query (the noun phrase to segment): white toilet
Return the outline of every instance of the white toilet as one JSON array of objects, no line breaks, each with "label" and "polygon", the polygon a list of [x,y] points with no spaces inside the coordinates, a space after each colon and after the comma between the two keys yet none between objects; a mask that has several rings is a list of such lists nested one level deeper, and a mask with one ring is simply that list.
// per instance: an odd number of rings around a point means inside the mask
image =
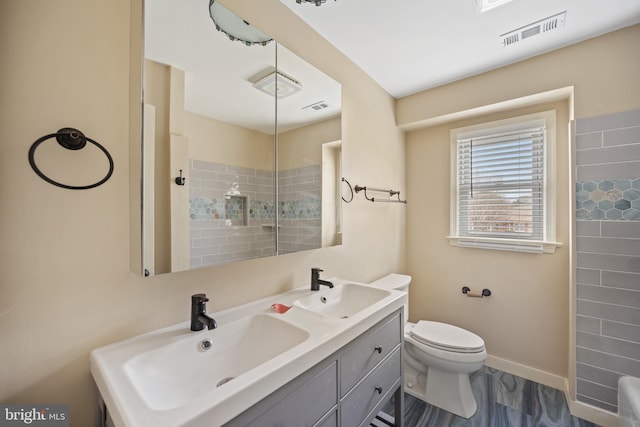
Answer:
[{"label": "white toilet", "polygon": [[[477,405],[470,386],[469,374],[480,369],[488,356],[482,338],[471,332],[449,324],[423,320],[416,323],[407,322],[408,316],[408,303],[404,310],[405,321],[404,334],[404,391],[426,402],[462,417],[469,418],[476,412]],[[372,286],[408,292],[411,276],[398,274],[391,274],[369,284]]]}]

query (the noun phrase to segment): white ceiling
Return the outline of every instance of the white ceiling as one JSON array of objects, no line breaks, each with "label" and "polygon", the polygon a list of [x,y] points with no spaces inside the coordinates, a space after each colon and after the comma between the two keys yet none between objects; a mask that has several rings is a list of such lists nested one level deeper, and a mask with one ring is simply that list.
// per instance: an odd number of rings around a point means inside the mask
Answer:
[{"label": "white ceiling", "polygon": [[[516,0],[481,14],[477,13],[473,0],[443,0],[439,1],[415,0],[330,0],[318,7],[310,3],[297,4],[295,0],[280,0],[338,49],[345,54],[395,98],[399,98],[510,64],[640,22],[640,0]],[[506,47],[502,47],[500,35],[559,13],[567,11],[565,27],[536,35]]]},{"label": "white ceiling", "polygon": [[[481,14],[477,13],[473,0],[442,0],[438,2],[423,0],[329,0],[319,8],[310,3],[297,4],[295,0],[280,0],[374,79],[393,97],[398,98],[487,71],[640,22],[640,0],[516,0]],[[209,0],[145,0],[145,57],[185,70],[185,109],[269,134],[274,132],[274,98],[253,88],[251,81],[253,76],[275,65],[275,42],[263,46],[246,46],[217,31],[209,15]],[[280,45],[278,49],[278,69],[302,82],[302,91],[280,101],[278,105],[279,131],[285,131],[340,114],[341,93],[339,84]],[[503,48],[500,35],[566,10],[566,23],[564,27],[528,38]],[[301,107],[324,100],[331,108],[312,114]]]}]

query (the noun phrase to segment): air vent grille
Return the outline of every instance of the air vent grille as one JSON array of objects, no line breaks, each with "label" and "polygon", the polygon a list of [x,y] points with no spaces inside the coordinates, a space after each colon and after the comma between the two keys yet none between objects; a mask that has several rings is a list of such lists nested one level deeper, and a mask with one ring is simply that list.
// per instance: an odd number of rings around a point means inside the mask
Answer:
[{"label": "air vent grille", "polygon": [[554,18],[554,19],[544,22],[543,27],[543,32],[549,31],[554,29],[558,28],[559,22],[559,18]]},{"label": "air vent grille", "polygon": [[509,36],[504,37],[502,42],[504,46],[507,46],[515,43],[519,41],[520,39],[520,34],[518,33],[514,33],[516,34],[507,35]]},{"label": "air vent grille", "polygon": [[500,34],[501,43],[504,47],[512,45],[523,40],[539,34],[551,31],[564,27],[566,19],[567,12],[565,11],[549,17],[501,35]]},{"label": "air vent grille", "polygon": [[319,101],[301,108],[304,110],[310,112],[314,112],[323,110],[329,107],[329,105],[324,101]]}]

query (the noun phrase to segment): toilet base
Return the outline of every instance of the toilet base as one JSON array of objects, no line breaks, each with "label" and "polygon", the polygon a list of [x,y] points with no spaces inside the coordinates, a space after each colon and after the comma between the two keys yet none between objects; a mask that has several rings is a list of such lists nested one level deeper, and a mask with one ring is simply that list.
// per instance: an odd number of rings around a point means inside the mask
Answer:
[{"label": "toilet base", "polygon": [[405,364],[404,371],[404,388],[405,392],[427,403],[464,418],[469,418],[474,415],[477,409],[477,404],[472,392],[468,373],[461,374],[441,371],[432,368],[428,368],[427,374],[419,372]]},{"label": "toilet base", "polygon": [[421,400],[426,402],[425,398],[426,384],[426,374],[422,373],[419,373],[410,367],[405,364],[404,369],[404,391],[409,394]]}]

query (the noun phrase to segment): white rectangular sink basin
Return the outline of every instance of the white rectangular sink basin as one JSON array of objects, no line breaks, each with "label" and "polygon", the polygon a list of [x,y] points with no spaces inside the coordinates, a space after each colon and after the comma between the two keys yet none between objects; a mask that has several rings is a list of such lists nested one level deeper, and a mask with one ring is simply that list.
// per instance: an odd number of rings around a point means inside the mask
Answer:
[{"label": "white rectangular sink basin", "polygon": [[326,290],[317,292],[307,297],[302,298],[295,301],[294,305],[313,312],[323,316],[341,319],[347,319],[389,296],[391,292],[387,290],[351,283],[347,283]]},{"label": "white rectangular sink basin", "polygon": [[[137,355],[126,362],[124,366],[124,372],[143,401],[151,408],[158,411],[170,410],[181,406],[217,387],[224,387],[237,377],[305,341],[309,336],[308,332],[270,315],[258,314],[219,327],[211,331],[194,332],[182,339]],[[210,347],[204,350],[203,340],[210,340]]]}]

